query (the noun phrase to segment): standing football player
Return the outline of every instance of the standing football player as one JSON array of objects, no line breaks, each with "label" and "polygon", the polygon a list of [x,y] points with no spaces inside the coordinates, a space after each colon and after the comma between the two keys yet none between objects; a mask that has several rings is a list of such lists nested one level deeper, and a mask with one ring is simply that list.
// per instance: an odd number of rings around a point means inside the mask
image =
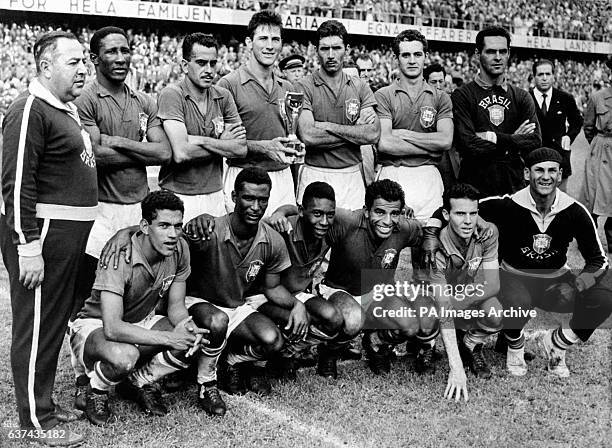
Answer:
[{"label": "standing football player", "polygon": [[337,206],[353,210],[360,209],[365,192],[365,186],[361,163],[362,159],[360,145],[376,144],[380,135],[380,125],[374,109],[376,101],[367,83],[362,79],[346,75],[342,70],[346,52],[348,48],[348,34],[344,26],[335,19],[321,23],[316,35],[317,52],[320,68],[296,83],[299,90],[304,93],[304,107],[299,119],[299,134],[306,146],[305,164],[300,171],[297,195],[300,203],[306,186],[315,181],[323,181],[331,185],[335,192]]},{"label": "standing football player", "polygon": [[412,208],[417,219],[426,220],[442,205],[443,182],[436,165],[440,162],[443,153],[450,148],[453,136],[452,104],[448,94],[429,85],[423,77],[423,66],[428,53],[428,42],[422,34],[414,30],[405,30],[394,39],[393,50],[399,64],[400,76],[394,83],[377,91],[375,95],[378,105],[377,111],[381,126],[381,137],[378,144],[379,162],[382,166],[378,174],[378,179],[390,179],[399,183],[406,194],[406,205]]},{"label": "standing football player", "polygon": [[456,147],[462,158],[459,180],[477,188],[483,196],[488,196],[515,192],[523,187],[523,160],[529,152],[541,146],[541,134],[533,100],[527,92],[508,83],[506,73],[510,50],[510,34],[502,27],[489,27],[479,32],[476,37],[476,51],[480,64],[480,70],[474,80],[453,91],[452,96]]},{"label": "standing football player", "polygon": [[158,116],[162,121],[172,148],[172,159],[169,164],[162,166],[159,176],[160,187],[173,192],[182,199],[185,205],[185,222],[203,213],[218,216],[225,214],[223,187],[223,157],[240,159],[246,155],[246,131],[242,125],[233,97],[227,89],[213,85],[218,69],[218,42],[212,37],[202,33],[194,33],[186,36],[183,41],[181,67],[185,78],[178,83],[165,87],[161,92],[158,99],[159,112]]},{"label": "standing football player", "polygon": [[240,118],[246,130],[247,154],[245,158],[228,158],[228,167],[224,180],[224,193],[227,213],[233,211],[232,193],[236,177],[243,168],[256,166],[265,169],[272,180],[271,196],[268,209],[270,213],[283,204],[295,204],[295,190],[289,163],[299,152],[287,146],[291,141],[287,136],[287,130],[280,109],[286,93],[293,90],[292,83],[274,75],[274,65],[278,58],[282,47],[282,18],[271,10],[264,10],[253,14],[248,24],[246,42],[250,55],[247,63],[221,79],[217,85],[230,91],[236,104]]}]

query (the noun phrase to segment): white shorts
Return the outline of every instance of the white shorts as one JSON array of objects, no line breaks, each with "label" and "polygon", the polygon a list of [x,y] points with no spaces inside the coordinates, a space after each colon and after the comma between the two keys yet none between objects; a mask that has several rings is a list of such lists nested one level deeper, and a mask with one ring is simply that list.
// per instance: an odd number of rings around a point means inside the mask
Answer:
[{"label": "white shorts", "polygon": [[183,223],[185,224],[194,218],[202,214],[206,213],[216,217],[222,216],[226,214],[224,202],[224,195],[223,190],[218,190],[220,191],[207,194],[195,195],[186,195],[175,193],[183,202],[184,206],[184,210]]},{"label": "white shorts", "polygon": [[[269,202],[264,216],[269,216],[281,206],[289,204],[296,205],[295,189],[291,169],[288,167],[279,171],[269,171],[268,174],[270,176],[272,183]],[[230,213],[234,211],[235,204],[232,200],[232,192],[234,188],[235,179],[242,170],[242,168],[232,166],[228,166],[224,174],[224,194],[226,213]]]},{"label": "white shorts", "polygon": [[376,180],[388,179],[392,180],[400,184],[405,194],[405,201],[407,206],[413,209],[416,220],[425,221],[442,205],[442,196],[444,191],[444,187],[442,179],[438,169],[433,165],[424,165],[416,167],[406,167],[384,166],[379,169]]},{"label": "white shorts", "polygon": [[245,303],[237,307],[233,308],[224,307],[208,302],[207,300],[191,296],[185,296],[185,305],[187,309],[199,303],[209,303],[225,313],[229,319],[226,337],[227,339],[235,329],[250,315],[257,312],[257,308],[267,301],[267,300],[263,294],[246,297],[245,299]]},{"label": "white shorts", "polygon": [[362,303],[362,296],[354,296],[346,291],[341,289],[330,287],[322,283],[319,283],[318,290],[320,294],[325,300],[329,300],[332,295],[337,292],[341,292],[351,296],[361,307]]},{"label": "white shorts", "polygon": [[304,191],[307,186],[315,181],[326,182],[334,189],[336,201],[336,207],[339,207],[351,210],[357,210],[362,208],[364,204],[365,194],[365,186],[360,164],[349,167],[337,169],[316,167],[307,165],[303,165],[300,169],[298,177],[298,184],[297,197],[298,203],[301,203]]},{"label": "white shorts", "polygon": [[139,224],[142,218],[141,203],[127,204],[120,204],[99,202],[98,213],[89,235],[85,252],[98,259],[102,250],[107,241],[118,231],[124,228]]},{"label": "white shorts", "polygon": [[[84,358],[84,353],[86,342],[90,334],[99,328],[103,328],[103,323],[102,319],[90,318],[78,318],[70,324],[70,344],[72,353],[80,364],[84,367],[87,372],[92,371],[85,365]],[[151,313],[141,321],[133,324],[146,329],[150,330],[156,323],[165,318],[165,316]]]}]

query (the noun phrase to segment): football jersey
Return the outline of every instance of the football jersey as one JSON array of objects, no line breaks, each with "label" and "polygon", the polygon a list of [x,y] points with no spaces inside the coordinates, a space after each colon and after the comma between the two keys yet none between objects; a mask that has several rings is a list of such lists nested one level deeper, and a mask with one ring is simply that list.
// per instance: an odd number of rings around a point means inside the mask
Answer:
[{"label": "football jersey", "polygon": [[585,261],[585,265],[580,275],[588,287],[593,285],[608,267],[608,262],[599,238],[595,224],[584,206],[577,201],[558,189],[550,213],[543,217],[537,210],[535,202],[530,193],[530,187],[526,187],[514,194],[501,197],[484,198],[479,204],[479,214],[482,218],[495,224],[499,230],[499,252],[502,268],[513,272],[540,277],[559,277],[567,271],[567,254],[570,242],[576,238],[581,255]]},{"label": "football jersey", "polygon": [[330,248],[326,239],[322,239],[320,250],[316,253],[310,254],[307,249],[304,233],[303,221],[299,216],[295,215],[288,218],[293,230],[292,232],[281,234],[286,244],[292,266],[283,273],[282,282],[285,287],[292,293],[304,291],[310,287],[316,270],[320,267],[324,259]]},{"label": "football jersey", "polygon": [[483,242],[477,242],[478,235],[475,233],[468,242],[464,251],[460,249],[452,238],[452,231],[450,226],[446,226],[440,233],[440,250],[436,254],[436,270],[431,273],[431,283],[456,285],[463,284],[481,283],[484,282],[483,263],[497,261],[498,259],[498,231],[494,225],[494,235]]},{"label": "football jersey", "polygon": [[358,296],[369,292],[376,283],[393,283],[395,271],[397,267],[401,250],[409,246],[415,246],[421,243],[422,237],[422,230],[420,222],[414,219],[401,219],[399,227],[395,229],[387,239],[381,240],[373,233],[363,209],[351,212],[341,209],[336,209],[336,219],[328,234],[328,240],[332,249],[328,271],[325,276],[324,283],[331,287],[344,290],[353,295]]},{"label": "football jersey", "polygon": [[245,303],[245,298],[252,295],[262,293],[264,288],[265,274],[281,273],[290,266],[290,260],[282,237],[271,227],[263,222],[259,223],[257,232],[246,255],[241,254],[236,237],[231,229],[230,214],[215,218],[215,227],[210,240],[190,241],[192,274],[188,283],[188,295],[202,298],[212,303],[223,307],[234,308]]},{"label": "football jersey", "polygon": [[107,291],[120,295],[123,299],[123,322],[134,323],[141,321],[151,313],[159,303],[166,300],[171,285],[175,282],[185,282],[190,274],[190,262],[188,246],[184,239],[180,238],[176,249],[173,254],[163,259],[152,267],[142,252],[142,241],[144,237],[142,233],[138,232],[131,237],[132,247],[132,259],[130,264],[125,262],[124,257],[120,257],[117,269],[98,268],[91,296],[86,300],[82,309],[78,314],[78,318],[102,318],[101,303],[101,293]]}]

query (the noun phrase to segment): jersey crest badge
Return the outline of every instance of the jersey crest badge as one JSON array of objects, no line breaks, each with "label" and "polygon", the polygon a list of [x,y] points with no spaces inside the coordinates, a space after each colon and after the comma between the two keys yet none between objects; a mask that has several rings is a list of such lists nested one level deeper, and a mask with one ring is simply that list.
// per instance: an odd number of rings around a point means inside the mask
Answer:
[{"label": "jersey crest badge", "polygon": [[382,258],[381,265],[382,269],[388,269],[392,267],[393,262],[395,259],[397,254],[397,250],[392,248],[390,249],[386,249]]},{"label": "jersey crest badge", "polygon": [[360,104],[359,100],[355,98],[352,98],[345,101],[345,110],[346,116],[352,124],[358,118],[360,110]]},{"label": "jersey crest badge", "polygon": [[503,106],[496,104],[488,107],[489,115],[490,122],[495,126],[499,126],[504,121],[505,117],[505,110]]},{"label": "jersey crest badge", "polygon": [[249,267],[246,273],[246,281],[250,283],[254,281],[258,275],[264,263],[260,260],[255,260],[250,262]]},{"label": "jersey crest badge", "polygon": [[95,168],[96,166],[95,156],[92,147],[90,136],[88,132],[83,129],[82,128],[81,133],[84,145],[84,148],[80,155],[80,157],[85,165],[91,168]]},{"label": "jersey crest badge", "polygon": [[533,249],[536,253],[541,254],[545,252],[550,248],[550,244],[552,239],[549,235],[545,234],[537,234],[533,236]]},{"label": "jersey crest badge", "polygon": [[139,138],[141,142],[145,140],[148,123],[148,117],[146,113],[140,111],[139,116]]},{"label": "jersey crest badge", "polygon": [[467,265],[468,269],[467,272],[470,277],[474,277],[477,272],[479,267],[480,267],[482,261],[482,257],[477,256],[467,261]]},{"label": "jersey crest badge", "polygon": [[223,117],[220,116],[213,118],[212,122],[214,126],[215,134],[217,138],[220,138],[221,134],[224,132],[225,128]]},{"label": "jersey crest badge", "polygon": [[173,282],[173,281],[176,276],[177,275],[173,274],[171,275],[166,277],[162,280],[162,284],[159,293],[159,297],[163,297],[170,287]]},{"label": "jersey crest badge", "polygon": [[437,112],[433,107],[428,106],[420,107],[420,123],[423,128],[429,128],[433,126]]}]

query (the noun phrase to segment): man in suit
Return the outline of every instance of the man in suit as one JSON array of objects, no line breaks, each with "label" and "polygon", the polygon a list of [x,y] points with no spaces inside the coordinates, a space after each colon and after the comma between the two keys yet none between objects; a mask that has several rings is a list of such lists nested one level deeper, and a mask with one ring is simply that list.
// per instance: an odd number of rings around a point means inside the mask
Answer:
[{"label": "man in suit", "polygon": [[542,139],[542,145],[557,150],[562,156],[563,162],[561,167],[563,171],[563,180],[559,188],[566,193],[568,178],[571,174],[570,147],[583,126],[583,119],[572,96],[568,93],[553,87],[555,79],[553,62],[546,59],[540,59],[534,63],[532,68],[534,77],[535,88],[530,92],[535,102],[537,117],[541,127]]}]

